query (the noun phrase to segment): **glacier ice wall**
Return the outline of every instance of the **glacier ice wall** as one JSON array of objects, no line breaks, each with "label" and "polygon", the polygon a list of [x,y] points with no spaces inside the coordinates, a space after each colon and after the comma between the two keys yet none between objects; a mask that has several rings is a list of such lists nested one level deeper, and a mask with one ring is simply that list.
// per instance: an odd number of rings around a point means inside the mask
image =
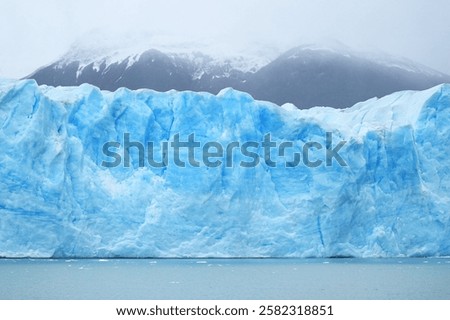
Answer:
[{"label": "glacier ice wall", "polygon": [[[291,105],[278,106],[265,102],[255,101],[247,94],[227,89],[216,96],[204,93],[170,91],[163,93],[147,90],[106,92],[89,85],[69,88],[38,86],[32,81],[0,81],[0,256],[11,257],[293,257],[356,256],[360,257],[425,256],[450,255],[450,85],[446,84],[421,92],[399,92],[380,99],[373,99],[343,110],[319,107],[308,110],[298,110]],[[308,141],[323,141],[325,132],[332,132],[334,141],[347,140],[340,153],[348,165],[317,166],[271,167],[262,162],[254,168],[231,167],[177,167],[169,164],[166,168],[138,167],[136,157],[132,158],[132,167],[105,168],[101,164],[105,159],[101,146],[108,141],[123,142],[123,133],[130,133],[132,140],[158,143],[172,139],[175,134],[186,137],[193,132],[200,141],[262,141],[265,134],[270,132],[274,141],[292,141],[299,144]]]}]

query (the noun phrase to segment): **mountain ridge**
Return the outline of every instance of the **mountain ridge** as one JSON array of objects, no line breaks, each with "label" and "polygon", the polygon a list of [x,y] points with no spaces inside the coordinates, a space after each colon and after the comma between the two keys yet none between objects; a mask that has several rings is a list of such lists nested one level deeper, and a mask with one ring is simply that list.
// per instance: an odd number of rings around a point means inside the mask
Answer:
[{"label": "mountain ridge", "polygon": [[342,45],[338,46],[307,44],[292,48],[280,54],[256,55],[257,50],[251,54],[233,55],[208,48],[204,52],[183,47],[175,49],[170,47],[157,49],[144,46],[139,49],[110,49],[103,52],[99,51],[73,47],[70,52],[54,63],[43,67],[26,77],[34,79],[40,84],[70,86],[90,83],[102,89],[113,91],[122,86],[131,89],[150,88],[158,91],[179,90],[204,91],[216,94],[225,87],[229,87],[250,93],[255,99],[266,100],[277,104],[292,103],[301,109],[324,105],[339,108],[348,107],[358,102],[403,90],[423,90],[445,82],[450,82],[450,76],[406,59],[380,54],[370,54],[354,51]]}]

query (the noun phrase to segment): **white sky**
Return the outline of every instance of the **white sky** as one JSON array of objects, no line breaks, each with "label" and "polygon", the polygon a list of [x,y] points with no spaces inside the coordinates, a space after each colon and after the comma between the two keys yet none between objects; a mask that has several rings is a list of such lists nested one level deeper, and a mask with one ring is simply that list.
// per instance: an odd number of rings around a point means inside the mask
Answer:
[{"label": "white sky", "polygon": [[112,34],[119,32],[142,32],[157,35],[170,35],[187,39],[207,38],[236,48],[249,41],[286,48],[324,39],[335,39],[355,49],[367,51],[375,50],[406,57],[446,73],[450,73],[450,1],[446,0],[379,0],[375,1],[353,0],[334,1],[330,0],[217,0],[213,1],[201,0],[148,0],[0,0],[0,77],[23,77],[42,65],[49,64],[65,53],[73,42],[96,30]]}]

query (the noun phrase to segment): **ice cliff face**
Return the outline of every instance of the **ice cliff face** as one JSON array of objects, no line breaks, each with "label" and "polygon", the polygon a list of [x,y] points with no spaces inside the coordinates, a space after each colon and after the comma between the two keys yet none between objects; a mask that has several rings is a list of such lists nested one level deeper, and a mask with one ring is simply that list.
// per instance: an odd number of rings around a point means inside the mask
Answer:
[{"label": "ice cliff face", "polygon": [[[278,106],[265,102],[255,101],[247,94],[228,89],[215,96],[211,94],[173,91],[162,93],[149,90],[105,92],[88,85],[66,88],[40,87],[32,80],[14,82],[1,81],[0,89],[0,256],[15,257],[221,257],[430,256],[450,255],[450,147],[450,85],[443,85],[421,92],[406,91],[360,103],[348,109],[315,108],[299,111],[291,105]],[[139,166],[136,148],[131,153],[130,168],[123,165],[107,168],[101,164],[112,159],[103,153],[104,143],[114,141],[124,146],[124,133],[129,133],[131,140],[158,145],[165,141],[172,141],[177,133],[184,142],[192,132],[200,143],[214,141],[226,145],[230,142],[263,141],[268,132],[275,143],[294,142],[293,150],[280,157],[275,167],[266,164],[262,146],[252,149],[261,159],[257,167],[245,168],[235,163],[232,167],[176,166],[171,158],[166,167]],[[347,141],[338,152],[347,165],[342,167],[334,158],[331,166],[307,167],[303,162],[293,167],[284,166],[306,142],[313,141],[323,144],[323,149],[315,149],[312,158],[319,159],[325,152],[326,132],[332,132],[334,146],[341,141]],[[235,161],[249,158],[235,152]],[[195,150],[197,159],[201,159],[200,149]]]}]

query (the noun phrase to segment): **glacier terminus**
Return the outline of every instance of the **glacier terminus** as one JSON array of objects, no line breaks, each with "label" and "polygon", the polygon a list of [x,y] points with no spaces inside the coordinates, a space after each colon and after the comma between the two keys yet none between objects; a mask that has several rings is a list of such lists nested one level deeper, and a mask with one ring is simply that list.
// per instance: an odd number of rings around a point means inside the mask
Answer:
[{"label": "glacier terminus", "polygon": [[[249,94],[226,88],[217,95],[187,91],[117,90],[111,93],[86,84],[75,87],[38,86],[34,80],[0,80],[0,257],[356,257],[389,257],[450,256],[450,84],[444,84],[422,91],[402,91],[380,98],[374,98],[345,109],[322,107],[300,110],[290,104],[280,106],[267,102],[254,100]],[[104,166],[105,161],[112,160],[103,152],[105,143],[116,142],[122,147],[127,133],[133,141],[155,146],[155,156],[164,154],[160,148],[178,136],[186,140],[192,133],[200,144],[213,141],[225,146],[232,142],[264,141],[266,134],[277,144],[292,143],[291,152],[276,155],[281,161],[272,166],[261,160],[255,166],[223,165],[176,166],[170,158],[166,166],[140,165],[136,148],[129,153],[130,165]],[[346,165],[334,160],[329,164],[286,166],[296,151],[303,156],[302,146],[311,141],[326,146],[331,135],[334,145],[346,141],[338,153]],[[261,159],[266,159],[262,146],[255,146],[251,151]],[[233,153],[234,161],[248,160],[245,154]]]}]

